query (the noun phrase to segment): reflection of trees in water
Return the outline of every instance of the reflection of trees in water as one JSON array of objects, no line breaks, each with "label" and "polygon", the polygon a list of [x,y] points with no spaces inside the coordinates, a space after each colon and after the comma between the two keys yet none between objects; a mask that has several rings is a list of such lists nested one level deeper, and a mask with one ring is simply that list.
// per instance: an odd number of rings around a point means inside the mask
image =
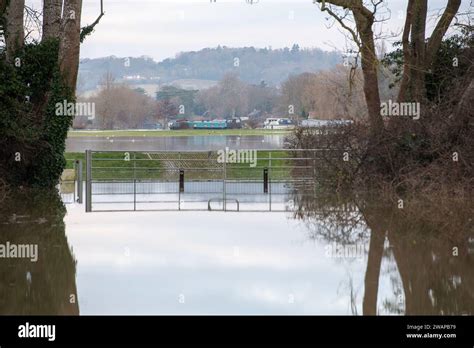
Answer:
[{"label": "reflection of trees in water", "polygon": [[56,192],[44,191],[40,192],[23,192],[11,193],[9,198],[0,205],[0,244],[38,244],[38,262],[33,262],[29,259],[0,258],[0,315],[78,315],[79,311],[75,279],[76,273],[76,262],[67,241],[65,230],[64,218],[66,211],[64,206]]},{"label": "reflection of trees in water", "polygon": [[[333,194],[329,195],[306,196],[296,193],[294,197],[295,205],[295,217],[306,222],[313,238],[345,244],[369,242],[363,305],[363,314],[368,315],[378,314],[377,301],[382,260],[389,265],[384,271],[389,273],[393,294],[396,300],[390,299],[382,303],[383,310],[392,314],[448,314],[474,314],[474,255],[469,253],[469,237],[472,237],[472,221],[470,213],[473,209],[472,202],[452,202],[452,207],[446,201],[436,205],[417,204],[406,209],[398,209],[397,205],[380,197],[350,197]],[[458,247],[459,256],[453,255],[453,247]],[[387,239],[389,248],[383,248]],[[395,273],[398,269],[399,278]],[[404,294],[404,301],[400,301]],[[403,289],[402,295],[399,289]]]},{"label": "reflection of trees in water", "polygon": [[[384,276],[389,278],[391,294],[393,296],[380,299],[380,294],[378,294],[378,314],[404,314],[405,310],[405,301],[402,282],[394,256],[390,246],[384,246],[383,258],[381,268],[381,274]],[[386,239],[387,243],[388,239]]]},{"label": "reflection of trees in water", "polygon": [[[387,221],[388,238],[393,246],[392,251],[398,267],[404,288],[406,314],[474,314],[474,257],[468,253],[469,247],[468,243],[469,235],[468,222],[470,217],[464,213],[464,209],[453,210],[451,217],[442,225],[434,224],[429,220],[417,220],[412,217],[406,217],[396,209],[393,213],[393,218]],[[463,221],[467,222],[465,226],[459,230],[456,224]],[[453,247],[458,247],[459,253],[458,257],[453,255]]]},{"label": "reflection of trees in water", "polygon": [[329,243],[333,242],[343,244],[366,243],[370,237],[370,231],[367,227],[366,223],[359,211],[359,208],[350,197],[334,194],[330,195],[320,194],[315,195],[311,194],[301,194],[295,191],[292,198],[294,202],[294,217],[303,221],[310,233],[311,238],[322,240]]}]

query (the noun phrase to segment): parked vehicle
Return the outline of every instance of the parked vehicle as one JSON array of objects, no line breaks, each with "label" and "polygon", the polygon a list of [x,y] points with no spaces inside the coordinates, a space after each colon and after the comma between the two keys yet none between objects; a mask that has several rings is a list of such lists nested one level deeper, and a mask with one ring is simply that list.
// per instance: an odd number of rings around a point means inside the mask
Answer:
[{"label": "parked vehicle", "polygon": [[267,118],[265,122],[264,123],[264,128],[267,129],[291,129],[295,127],[295,125],[291,119],[285,118]]},{"label": "parked vehicle", "polygon": [[190,128],[197,129],[227,129],[228,125],[226,120],[214,120],[212,121],[193,121],[189,122],[189,124]]},{"label": "parked vehicle", "polygon": [[189,126],[189,121],[185,120],[178,120],[172,122],[169,128],[172,130],[179,130],[193,128]]},{"label": "parked vehicle", "polygon": [[241,128],[241,123],[239,119],[233,119],[227,120],[217,119],[210,121],[191,121],[185,120],[173,121],[168,124],[170,130],[189,129],[230,129]]}]

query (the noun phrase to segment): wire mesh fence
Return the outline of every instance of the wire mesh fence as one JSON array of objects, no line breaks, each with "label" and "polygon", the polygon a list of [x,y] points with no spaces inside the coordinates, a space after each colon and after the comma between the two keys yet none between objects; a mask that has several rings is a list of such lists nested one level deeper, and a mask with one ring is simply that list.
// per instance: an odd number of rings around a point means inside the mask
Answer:
[{"label": "wire mesh fence", "polygon": [[287,211],[291,206],[295,191],[312,196],[317,183],[316,161],[320,161],[320,150],[226,150],[220,151],[189,151],[185,152],[169,151],[146,152],[86,151],[86,211],[116,211],[161,210],[211,210],[234,211]]}]

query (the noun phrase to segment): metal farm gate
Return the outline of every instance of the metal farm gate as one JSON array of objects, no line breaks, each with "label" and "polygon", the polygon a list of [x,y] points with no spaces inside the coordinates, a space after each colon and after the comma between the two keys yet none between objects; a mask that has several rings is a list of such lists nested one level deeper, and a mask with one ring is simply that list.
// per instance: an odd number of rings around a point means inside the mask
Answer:
[{"label": "metal farm gate", "polygon": [[87,212],[98,211],[193,210],[248,211],[290,211],[296,194],[312,195],[316,185],[316,169],[315,162],[318,158],[318,150],[230,150],[225,151],[188,151],[184,152],[170,151],[143,152],[103,151],[86,151],[86,182],[85,199]]}]

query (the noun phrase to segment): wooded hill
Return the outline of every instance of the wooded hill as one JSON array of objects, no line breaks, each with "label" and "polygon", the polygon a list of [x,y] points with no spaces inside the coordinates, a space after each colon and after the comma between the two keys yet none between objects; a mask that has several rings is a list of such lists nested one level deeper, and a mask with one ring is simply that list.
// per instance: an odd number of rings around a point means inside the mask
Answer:
[{"label": "wooded hill", "polygon": [[95,89],[101,78],[105,73],[109,72],[119,81],[126,76],[135,76],[139,75],[144,78],[140,81],[127,80],[131,83],[167,83],[180,79],[219,80],[228,72],[236,72],[244,82],[258,84],[263,80],[269,85],[278,85],[290,76],[306,72],[315,72],[329,69],[342,62],[341,54],[337,52],[327,52],[320,49],[301,49],[295,44],[292,48],[276,49],[247,47],[241,48],[218,47],[214,48],[206,48],[199,51],[178,53],[176,57],[157,62],[147,57],[131,58],[122,58],[113,56],[94,59],[82,59],[80,63],[78,91]]}]

